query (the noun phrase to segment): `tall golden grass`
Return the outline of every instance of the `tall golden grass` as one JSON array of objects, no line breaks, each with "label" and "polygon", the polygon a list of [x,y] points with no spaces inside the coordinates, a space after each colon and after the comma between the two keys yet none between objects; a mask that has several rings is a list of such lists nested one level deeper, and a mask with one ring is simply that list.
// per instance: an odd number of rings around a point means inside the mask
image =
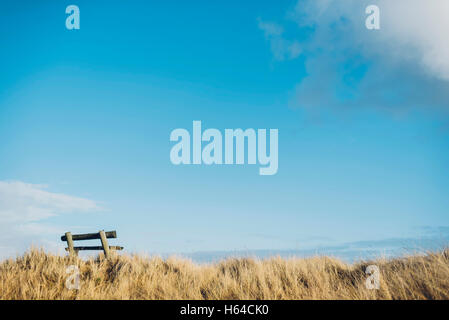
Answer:
[{"label": "tall golden grass", "polygon": [[[449,299],[449,250],[436,253],[429,253],[423,256],[412,256],[390,260],[382,259],[350,265],[329,257],[297,258],[286,259],[274,258],[264,260],[250,259],[227,259],[214,264],[201,265],[195,264],[188,260],[177,258],[162,259],[157,257],[148,258],[137,255],[129,256],[125,255],[115,256],[108,260],[99,257],[84,260],[73,257],[52,255],[33,248],[22,256],[0,262],[0,299],[7,299]],[[365,283],[367,276],[365,272],[366,266],[376,264],[380,270],[380,287],[377,291],[367,289]],[[80,290],[68,290],[65,283],[70,275],[65,272],[69,265],[77,265],[80,273]]]}]

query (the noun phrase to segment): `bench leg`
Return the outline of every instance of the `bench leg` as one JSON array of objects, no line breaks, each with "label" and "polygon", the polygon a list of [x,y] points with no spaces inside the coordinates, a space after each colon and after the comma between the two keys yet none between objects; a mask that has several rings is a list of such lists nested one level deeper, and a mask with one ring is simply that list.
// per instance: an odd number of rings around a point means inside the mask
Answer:
[{"label": "bench leg", "polygon": [[100,233],[100,237],[104,253],[104,254],[107,259],[110,257],[110,250],[105,233],[103,230],[98,233]]}]

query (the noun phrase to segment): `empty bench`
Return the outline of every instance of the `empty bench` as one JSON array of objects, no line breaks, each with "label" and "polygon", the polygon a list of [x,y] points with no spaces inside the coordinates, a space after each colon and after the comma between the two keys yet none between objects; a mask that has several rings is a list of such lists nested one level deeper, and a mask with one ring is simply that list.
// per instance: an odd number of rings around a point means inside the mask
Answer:
[{"label": "empty bench", "polygon": [[[123,250],[123,247],[119,246],[109,246],[107,240],[109,238],[117,238],[116,231],[110,231],[106,232],[102,230],[97,233],[77,234],[72,235],[70,232],[66,232],[64,236],[61,237],[61,240],[67,242],[67,248],[64,249],[69,252],[70,255],[78,255],[78,251],[85,250],[103,250],[105,257],[108,258],[110,257],[110,250]],[[101,246],[80,246],[74,247],[74,241],[83,240],[92,240],[95,239],[101,239]]]}]

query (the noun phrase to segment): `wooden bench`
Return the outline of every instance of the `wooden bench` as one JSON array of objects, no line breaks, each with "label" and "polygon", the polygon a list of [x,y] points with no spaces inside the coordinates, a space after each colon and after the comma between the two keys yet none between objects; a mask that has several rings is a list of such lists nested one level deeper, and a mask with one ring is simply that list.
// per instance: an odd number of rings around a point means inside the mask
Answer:
[{"label": "wooden bench", "polygon": [[[110,250],[123,250],[123,247],[119,246],[109,246],[106,238],[117,238],[116,231],[110,231],[106,232],[102,230],[97,233],[79,234],[73,235],[69,232],[66,232],[64,236],[60,236],[62,241],[66,241],[68,247],[64,249],[69,252],[70,255],[78,255],[78,251],[83,250],[103,250],[105,257],[108,258],[110,257]],[[81,246],[75,247],[73,241],[82,240],[92,240],[95,239],[101,239],[101,246]]]}]

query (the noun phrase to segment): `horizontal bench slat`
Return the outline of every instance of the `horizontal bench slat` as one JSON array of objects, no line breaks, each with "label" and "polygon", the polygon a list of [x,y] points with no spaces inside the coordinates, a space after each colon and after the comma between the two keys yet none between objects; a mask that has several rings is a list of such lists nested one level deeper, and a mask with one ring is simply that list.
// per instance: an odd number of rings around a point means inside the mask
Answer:
[{"label": "horizontal bench slat", "polygon": [[[74,247],[75,252],[76,251],[89,250],[103,250],[103,247],[101,246],[81,246],[77,247]],[[109,249],[114,250],[123,250],[124,248],[125,247],[117,246],[109,246]],[[67,251],[70,249],[66,248],[64,249]]]},{"label": "horizontal bench slat", "polygon": [[[98,233],[90,233],[86,234],[78,234],[72,235],[72,240],[87,240],[100,239],[100,234]],[[109,232],[105,232],[106,237],[109,238],[117,238],[116,231],[107,231]],[[67,241],[67,237],[65,235],[60,237],[62,241]]]}]

